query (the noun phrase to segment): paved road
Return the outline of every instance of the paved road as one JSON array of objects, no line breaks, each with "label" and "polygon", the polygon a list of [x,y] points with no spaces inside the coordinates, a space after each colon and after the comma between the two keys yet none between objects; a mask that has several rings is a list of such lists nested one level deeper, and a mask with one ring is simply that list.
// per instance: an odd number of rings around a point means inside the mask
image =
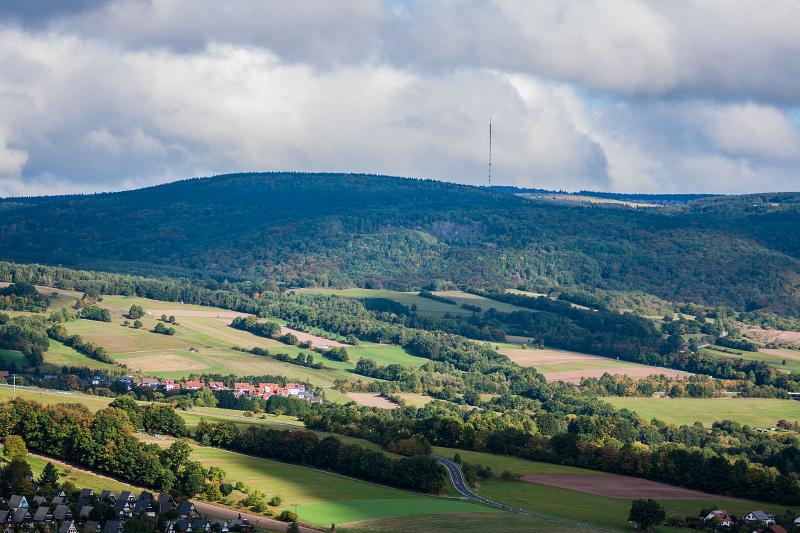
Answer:
[{"label": "paved road", "polygon": [[465,497],[478,503],[520,514],[526,516],[555,522],[569,527],[614,533],[618,531],[609,529],[597,527],[587,523],[570,520],[554,516],[513,507],[479,495],[470,488],[463,476],[460,465],[451,460],[437,456],[433,456],[434,459],[445,467],[449,474],[452,483],[455,489]]}]

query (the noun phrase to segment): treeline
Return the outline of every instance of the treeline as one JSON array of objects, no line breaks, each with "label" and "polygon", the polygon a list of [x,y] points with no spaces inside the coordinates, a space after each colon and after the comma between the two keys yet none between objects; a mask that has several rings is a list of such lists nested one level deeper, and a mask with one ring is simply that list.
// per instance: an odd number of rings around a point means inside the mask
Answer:
[{"label": "treeline", "polygon": [[78,334],[70,335],[62,324],[51,324],[46,331],[49,338],[60,342],[91,358],[104,363],[113,364],[118,364],[108,353],[104,348],[91,342],[83,340]]},{"label": "treeline", "polygon": [[179,441],[164,449],[154,444],[144,444],[133,435],[134,428],[124,411],[112,408],[103,409],[93,414],[84,406],[77,404],[60,404],[49,406],[18,399],[0,404],[0,436],[19,435],[24,439],[28,447],[41,453],[112,475],[132,483],[190,497],[202,491],[211,473],[199,463],[189,460],[191,449],[183,442]]},{"label": "treeline", "polygon": [[592,397],[602,396],[649,397],[657,393],[661,393],[668,397],[677,398],[687,397],[692,398],[707,398],[727,396],[731,393],[738,393],[738,396],[756,398],[773,398],[786,399],[790,398],[786,390],[768,385],[759,385],[747,380],[719,380],[700,375],[692,375],[685,378],[674,378],[663,375],[653,375],[636,379],[623,375],[604,374],[601,378],[582,378],[580,384],[577,388],[582,394]]},{"label": "treeline", "polygon": [[453,305],[457,305],[457,301],[451,298],[435,294],[428,290],[421,290],[418,294],[420,297],[443,303]]},{"label": "treeline", "polygon": [[151,434],[164,434],[179,437],[188,435],[184,419],[170,406],[165,404],[151,403],[139,404],[129,396],[117,397],[108,407],[116,408],[125,411],[131,423],[138,430]]},{"label": "treeline", "polygon": [[[452,411],[441,412],[441,405],[419,410],[406,407],[387,413],[372,409],[327,404],[312,407],[312,413],[304,419],[308,428],[365,438],[386,446],[412,435],[420,435],[434,445],[516,456],[533,460],[576,466],[645,478],[709,492],[791,505],[800,504],[800,453],[793,438],[778,441],[731,422],[716,424],[711,430],[698,426],[670,426],[642,421],[627,411],[614,412],[599,404],[595,404],[596,412],[566,419],[562,411],[537,413],[535,429],[523,430],[511,423],[500,424],[502,419]],[[740,441],[739,446],[729,446],[732,437]]]},{"label": "treeline", "polygon": [[231,422],[211,424],[201,420],[195,432],[195,437],[200,443],[238,451],[249,454],[298,464],[307,465],[374,482],[422,492],[439,492],[444,486],[445,473],[443,467],[430,457],[418,456],[394,460],[381,452],[364,448],[356,444],[345,445],[333,435],[320,440],[316,434],[310,431],[285,431],[252,426],[242,428]]},{"label": "treeline", "polygon": [[20,316],[12,318],[0,312],[0,348],[22,352],[30,366],[37,366],[43,362],[44,353],[49,349],[49,340],[45,330],[47,321],[42,317],[36,316],[26,317]]},{"label": "treeline", "polygon": [[39,293],[32,284],[24,282],[18,282],[5,287],[0,287],[0,310],[6,310],[36,312],[42,312],[46,311],[49,305],[49,301],[47,297]]},{"label": "treeline", "polygon": [[720,346],[737,350],[754,352],[758,352],[760,347],[758,343],[741,338],[719,337],[715,339],[714,344]]},{"label": "treeline", "polygon": [[267,338],[273,338],[280,333],[281,329],[280,325],[273,322],[259,322],[255,316],[248,316],[246,317],[238,317],[234,318],[231,324],[231,327],[249,332],[255,335]]}]

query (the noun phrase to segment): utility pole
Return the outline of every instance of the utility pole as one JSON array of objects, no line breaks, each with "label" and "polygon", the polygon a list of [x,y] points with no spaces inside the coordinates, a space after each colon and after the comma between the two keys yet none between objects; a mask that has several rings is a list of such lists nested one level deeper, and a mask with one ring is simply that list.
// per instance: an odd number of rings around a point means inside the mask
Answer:
[{"label": "utility pole", "polygon": [[492,184],[492,124],[491,118],[490,116],[489,125],[489,153],[488,176],[488,184],[490,188]]}]

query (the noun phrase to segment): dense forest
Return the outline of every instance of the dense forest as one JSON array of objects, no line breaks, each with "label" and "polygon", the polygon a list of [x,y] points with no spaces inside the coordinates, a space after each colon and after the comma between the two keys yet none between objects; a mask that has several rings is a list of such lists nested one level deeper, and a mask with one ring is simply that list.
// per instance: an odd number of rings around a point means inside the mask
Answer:
[{"label": "dense forest", "polygon": [[650,209],[605,208],[597,205],[562,205],[525,199],[505,192],[434,181],[363,175],[274,173],[231,175],[193,179],[133,191],[82,196],[0,200],[0,258],[123,272],[276,283],[290,285],[387,287],[417,290],[438,279],[480,288],[520,286],[530,288],[566,287],[612,290],[636,290],[671,300],[723,305],[746,311],[765,309],[799,315],[800,231],[800,194],[781,194],[696,198],[684,205]]}]

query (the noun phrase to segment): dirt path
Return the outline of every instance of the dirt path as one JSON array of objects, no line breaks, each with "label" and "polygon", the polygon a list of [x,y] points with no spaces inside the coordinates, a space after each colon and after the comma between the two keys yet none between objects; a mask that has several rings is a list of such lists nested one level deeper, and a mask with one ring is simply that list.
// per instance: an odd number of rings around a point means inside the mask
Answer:
[{"label": "dirt path", "polygon": [[[254,525],[259,528],[282,531],[286,531],[289,525],[288,523],[258,515],[240,511],[221,506],[203,501],[192,499],[191,501],[199,513],[226,520],[236,519],[238,515],[249,520]],[[144,488],[138,487],[123,480],[116,479],[112,477],[79,467],[69,463],[43,455],[32,453],[28,454],[44,461],[48,461],[63,468],[67,468],[74,471],[92,475],[98,478],[104,479],[115,482],[126,484],[138,492],[149,490]],[[300,526],[299,530],[303,533],[318,533],[325,530],[320,530],[304,526]]]}]

